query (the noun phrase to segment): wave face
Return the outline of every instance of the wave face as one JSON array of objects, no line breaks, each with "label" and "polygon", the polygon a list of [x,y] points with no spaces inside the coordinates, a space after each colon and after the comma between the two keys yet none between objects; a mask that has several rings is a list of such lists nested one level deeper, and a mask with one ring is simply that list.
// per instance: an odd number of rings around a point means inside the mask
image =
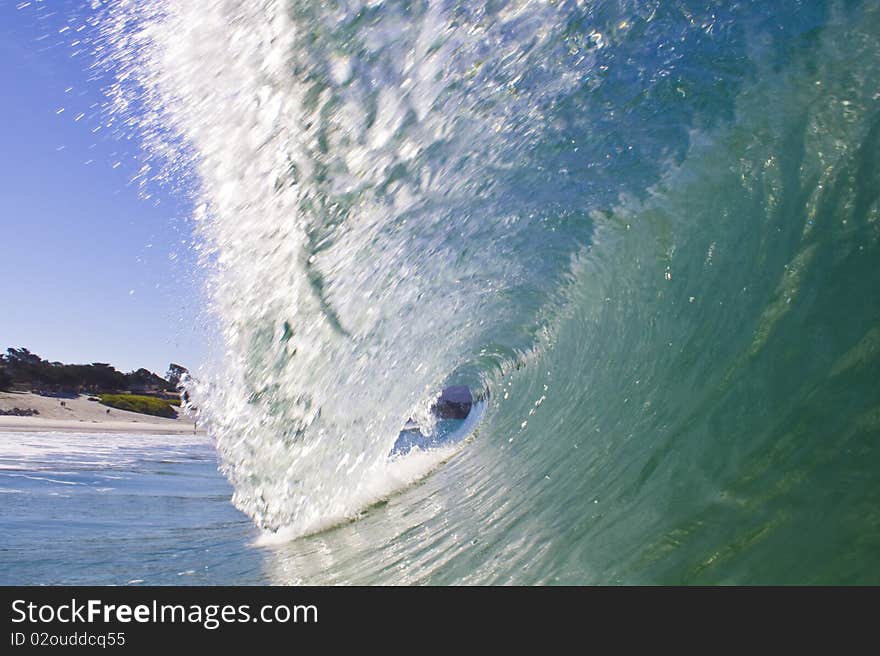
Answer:
[{"label": "wave face", "polygon": [[[191,389],[236,491],[233,502],[270,534],[297,539],[270,547],[268,570],[280,582],[581,583],[880,583],[880,429],[880,252],[880,10],[871,2],[729,3],[674,1],[563,2],[198,2],[131,2],[107,8],[103,23],[118,73],[114,104],[146,134],[159,176],[196,175],[201,202],[196,214],[213,312],[222,327],[223,354]],[[408,417],[426,417],[434,393],[451,382],[489,390],[490,407],[474,438],[461,449],[389,464],[388,453]],[[361,520],[313,534],[355,516]]]}]

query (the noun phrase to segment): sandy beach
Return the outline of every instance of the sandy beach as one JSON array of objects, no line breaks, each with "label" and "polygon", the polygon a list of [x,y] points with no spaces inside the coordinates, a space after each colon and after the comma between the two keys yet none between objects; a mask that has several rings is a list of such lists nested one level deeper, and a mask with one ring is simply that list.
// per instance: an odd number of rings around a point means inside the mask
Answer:
[{"label": "sandy beach", "polygon": [[7,411],[15,408],[36,410],[40,415],[27,417],[15,416],[0,416],[0,431],[35,432],[67,431],[86,432],[143,433],[182,433],[191,434],[197,430],[193,420],[182,411],[177,419],[168,419],[106,407],[96,401],[90,401],[86,395],[70,398],[42,396],[32,393],[0,392],[0,410]]}]

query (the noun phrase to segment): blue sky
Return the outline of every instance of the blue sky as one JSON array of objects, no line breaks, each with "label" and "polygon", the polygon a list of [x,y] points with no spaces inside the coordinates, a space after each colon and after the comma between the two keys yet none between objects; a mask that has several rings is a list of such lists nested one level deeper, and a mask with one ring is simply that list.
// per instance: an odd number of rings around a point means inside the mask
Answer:
[{"label": "blue sky", "polygon": [[102,123],[103,88],[110,80],[94,79],[87,42],[96,32],[83,21],[91,12],[82,0],[0,2],[0,85],[5,99],[0,104],[0,323],[0,347],[24,346],[48,359],[69,362],[106,361],[125,371],[144,366],[162,374],[171,360],[195,368],[205,356],[210,330],[199,321],[199,274],[190,243],[190,203],[183,193],[151,188],[152,198],[144,201],[131,181],[142,164],[136,135],[114,136]]}]

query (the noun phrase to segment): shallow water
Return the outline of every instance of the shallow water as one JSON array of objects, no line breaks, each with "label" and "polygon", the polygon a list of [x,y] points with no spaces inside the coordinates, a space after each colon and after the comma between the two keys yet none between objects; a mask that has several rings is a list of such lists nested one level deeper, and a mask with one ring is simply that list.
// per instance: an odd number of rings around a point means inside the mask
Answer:
[{"label": "shallow water", "polygon": [[260,551],[250,546],[257,534],[251,522],[230,504],[230,484],[218,473],[215,451],[207,438],[183,436],[94,434],[30,433],[0,433],[0,584],[79,584],[83,585],[265,583]]}]

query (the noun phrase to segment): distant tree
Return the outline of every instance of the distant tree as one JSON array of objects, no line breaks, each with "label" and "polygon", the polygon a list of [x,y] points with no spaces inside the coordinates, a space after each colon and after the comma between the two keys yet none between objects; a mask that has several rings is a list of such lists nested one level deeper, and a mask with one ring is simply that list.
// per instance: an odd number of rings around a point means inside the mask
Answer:
[{"label": "distant tree", "polygon": [[0,390],[6,390],[10,388],[13,382],[12,378],[7,372],[4,368],[0,368]]},{"label": "distant tree", "polygon": [[134,388],[138,388],[142,389],[153,388],[164,390],[169,390],[174,389],[169,382],[156,374],[144,368],[143,368],[125,375],[126,385],[129,389]]},{"label": "distant tree", "polygon": [[[34,390],[46,390],[95,393],[153,389],[168,391],[176,390],[179,381],[172,383],[144,368],[125,374],[117,370],[108,363],[96,362],[89,364],[64,364],[60,362],[49,362],[25,348],[8,348],[5,354],[0,355],[0,368],[12,381],[5,385],[22,384]],[[182,372],[187,371],[178,365],[172,365]]]},{"label": "distant tree", "polygon": [[39,365],[43,363],[42,357],[32,353],[26,348],[15,349],[11,347],[7,349],[6,360],[11,363],[26,365]]},{"label": "distant tree", "polygon": [[4,369],[14,382],[29,382],[33,381],[43,383],[47,380],[45,374],[48,365],[37,355],[24,348],[17,349],[9,347],[3,359]]},{"label": "distant tree", "polygon": [[167,381],[171,384],[174,389],[178,388],[183,377],[185,375],[189,373],[187,369],[179,364],[171,363],[166,374]]},{"label": "distant tree", "polygon": [[126,389],[128,385],[126,375],[118,371],[109,364],[96,362],[89,365],[70,365],[75,368],[76,376],[80,382],[80,385],[89,387],[97,391],[121,390]]}]

